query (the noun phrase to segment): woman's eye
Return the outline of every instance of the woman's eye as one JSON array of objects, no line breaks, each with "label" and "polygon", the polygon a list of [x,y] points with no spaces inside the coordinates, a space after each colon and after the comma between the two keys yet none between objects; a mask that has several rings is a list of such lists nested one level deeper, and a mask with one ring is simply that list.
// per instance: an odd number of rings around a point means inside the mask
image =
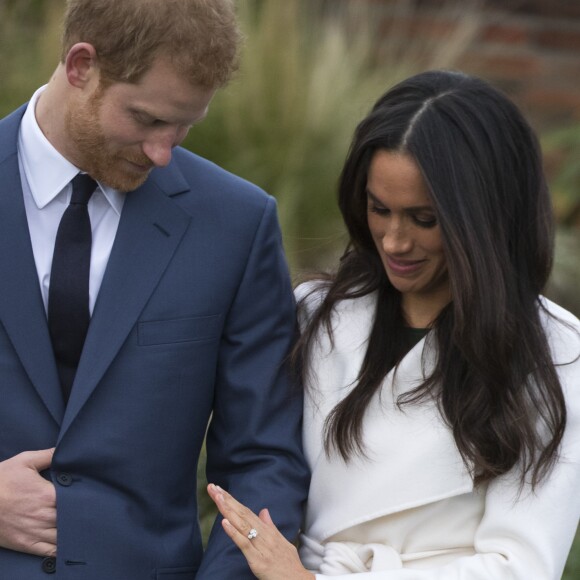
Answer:
[{"label": "woman's eye", "polygon": [[413,216],[413,219],[418,226],[425,228],[431,228],[437,225],[437,220],[435,216]]},{"label": "woman's eye", "polygon": [[370,205],[369,207],[369,211],[378,215],[387,215],[390,211],[386,208],[374,205]]}]

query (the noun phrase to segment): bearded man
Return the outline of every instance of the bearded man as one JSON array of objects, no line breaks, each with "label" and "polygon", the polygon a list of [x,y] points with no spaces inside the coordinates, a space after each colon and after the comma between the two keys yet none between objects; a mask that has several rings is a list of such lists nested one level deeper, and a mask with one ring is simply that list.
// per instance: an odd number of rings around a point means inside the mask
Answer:
[{"label": "bearded man", "polygon": [[7,580],[40,580],[48,574],[62,580],[222,580],[254,577],[219,525],[215,526],[204,555],[197,516],[196,465],[207,430],[208,477],[256,510],[270,505],[273,519],[290,539],[296,536],[309,480],[300,442],[301,396],[284,363],[295,334],[294,302],[281,243],[274,200],[258,188],[178,146],[191,128],[205,117],[216,90],[226,84],[235,70],[240,36],[230,0],[68,0],[61,60],[48,84],[37,91],[28,103],[0,122],[0,401],[0,577]]}]

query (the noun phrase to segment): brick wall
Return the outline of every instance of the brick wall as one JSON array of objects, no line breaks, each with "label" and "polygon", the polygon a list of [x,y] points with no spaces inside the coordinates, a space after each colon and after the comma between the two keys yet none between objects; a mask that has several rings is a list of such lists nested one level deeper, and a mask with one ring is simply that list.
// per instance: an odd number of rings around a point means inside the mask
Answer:
[{"label": "brick wall", "polygon": [[477,27],[466,49],[456,63],[456,67],[484,78],[503,89],[517,102],[538,129],[544,129],[580,121],[580,0],[490,0],[454,2],[442,0],[352,0],[350,1],[371,3],[388,26],[388,34],[392,35],[394,30],[406,35],[435,43],[445,41],[467,16],[477,12]]}]

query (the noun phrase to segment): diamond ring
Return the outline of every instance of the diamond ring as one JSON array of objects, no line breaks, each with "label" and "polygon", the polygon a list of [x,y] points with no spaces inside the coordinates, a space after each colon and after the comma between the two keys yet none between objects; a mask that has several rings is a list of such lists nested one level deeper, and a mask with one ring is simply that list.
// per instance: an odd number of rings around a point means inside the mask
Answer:
[{"label": "diamond ring", "polygon": [[248,539],[252,540],[258,536],[258,533],[256,529],[254,528],[252,528],[247,535]]}]

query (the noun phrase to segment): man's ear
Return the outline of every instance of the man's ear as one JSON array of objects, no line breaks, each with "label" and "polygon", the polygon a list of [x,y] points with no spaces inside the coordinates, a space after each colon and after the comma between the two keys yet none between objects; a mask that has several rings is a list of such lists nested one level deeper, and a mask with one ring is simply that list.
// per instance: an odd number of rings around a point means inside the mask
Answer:
[{"label": "man's ear", "polygon": [[68,81],[72,86],[79,88],[84,88],[98,73],[97,55],[93,44],[81,42],[76,44],[71,47],[66,57],[65,64],[66,73]]}]

